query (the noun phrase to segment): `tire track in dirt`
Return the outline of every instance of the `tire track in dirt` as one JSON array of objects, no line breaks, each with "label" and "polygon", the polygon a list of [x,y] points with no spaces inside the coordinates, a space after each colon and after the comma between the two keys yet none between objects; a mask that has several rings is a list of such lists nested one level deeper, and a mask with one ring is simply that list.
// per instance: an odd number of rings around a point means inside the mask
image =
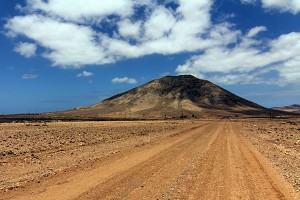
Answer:
[{"label": "tire track in dirt", "polygon": [[100,196],[103,199],[152,199],[154,198],[159,199],[164,198],[168,199],[174,197],[174,193],[176,189],[176,182],[180,181],[182,172],[193,164],[192,159],[196,156],[200,156],[215,138],[220,129],[220,127],[213,125],[209,125],[200,129],[196,129],[190,132],[190,137],[187,138],[177,143],[170,148],[166,149],[148,160],[135,167],[121,173],[100,185],[94,188],[82,195],[76,199],[99,199]]},{"label": "tire track in dirt", "polygon": [[205,152],[198,162],[197,170],[193,173],[198,175],[191,184],[189,194],[181,197],[183,199],[266,199],[298,199],[292,188],[271,166],[254,148],[254,147],[247,143],[235,127],[230,123],[226,123],[223,130],[219,135],[208,151]]}]

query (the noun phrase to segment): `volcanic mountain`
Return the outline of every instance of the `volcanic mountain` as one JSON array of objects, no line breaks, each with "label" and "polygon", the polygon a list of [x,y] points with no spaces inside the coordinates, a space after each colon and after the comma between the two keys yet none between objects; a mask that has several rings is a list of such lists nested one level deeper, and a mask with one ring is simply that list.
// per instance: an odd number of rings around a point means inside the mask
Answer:
[{"label": "volcanic mountain", "polygon": [[257,115],[266,114],[270,111],[269,110],[257,104],[242,98],[208,81],[199,79],[191,75],[182,75],[178,76],[168,76],[151,81],[141,86],[111,97],[100,102],[90,106],[77,108],[73,110],[61,112],[63,114],[68,116],[97,117],[130,118],[168,118],[191,117],[218,116],[248,115],[253,114]]}]

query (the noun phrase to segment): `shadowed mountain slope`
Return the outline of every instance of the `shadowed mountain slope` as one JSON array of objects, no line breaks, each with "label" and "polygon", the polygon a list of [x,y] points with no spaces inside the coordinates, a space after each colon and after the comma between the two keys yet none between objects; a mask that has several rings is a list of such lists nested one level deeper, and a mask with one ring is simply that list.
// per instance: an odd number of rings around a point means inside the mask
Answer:
[{"label": "shadowed mountain slope", "polygon": [[151,81],[141,86],[120,94],[111,97],[91,106],[82,107],[69,111],[60,112],[63,114],[74,116],[114,117],[121,118],[137,117],[150,118],[165,117],[170,118],[198,116],[224,116],[241,114],[244,115],[256,114],[255,115],[267,114],[269,110],[257,104],[242,98],[208,81],[199,79],[191,75],[181,75],[179,76],[168,76]]},{"label": "shadowed mountain slope", "polygon": [[276,110],[295,113],[300,113],[300,104],[293,104],[293,105],[281,107],[275,107],[272,109]]}]

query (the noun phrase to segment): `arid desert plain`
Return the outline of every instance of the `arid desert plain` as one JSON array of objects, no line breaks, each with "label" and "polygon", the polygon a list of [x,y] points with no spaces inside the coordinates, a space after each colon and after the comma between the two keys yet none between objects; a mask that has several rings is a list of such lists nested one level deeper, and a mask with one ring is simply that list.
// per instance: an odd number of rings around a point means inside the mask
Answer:
[{"label": "arid desert plain", "polygon": [[170,120],[136,121],[42,122],[0,123],[0,199],[127,199],[299,199],[300,187],[300,120],[296,118],[286,119],[201,120]]}]

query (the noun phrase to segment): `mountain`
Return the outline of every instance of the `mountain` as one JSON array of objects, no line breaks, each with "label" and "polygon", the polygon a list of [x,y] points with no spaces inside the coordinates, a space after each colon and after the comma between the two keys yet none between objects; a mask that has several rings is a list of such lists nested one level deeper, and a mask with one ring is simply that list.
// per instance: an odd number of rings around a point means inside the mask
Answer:
[{"label": "mountain", "polygon": [[293,104],[293,105],[281,107],[275,107],[271,109],[282,111],[289,112],[297,113],[300,113],[300,105],[298,104]]},{"label": "mountain", "polygon": [[182,75],[178,76],[168,76],[151,81],[139,87],[134,88],[128,91],[111,97],[91,106],[77,108],[73,110],[65,111],[59,113],[67,116],[88,117],[102,117],[125,118],[168,118],[191,117],[223,116],[244,115],[257,115],[268,114],[269,110],[257,104],[242,98],[206,80],[202,80],[190,75]]}]

